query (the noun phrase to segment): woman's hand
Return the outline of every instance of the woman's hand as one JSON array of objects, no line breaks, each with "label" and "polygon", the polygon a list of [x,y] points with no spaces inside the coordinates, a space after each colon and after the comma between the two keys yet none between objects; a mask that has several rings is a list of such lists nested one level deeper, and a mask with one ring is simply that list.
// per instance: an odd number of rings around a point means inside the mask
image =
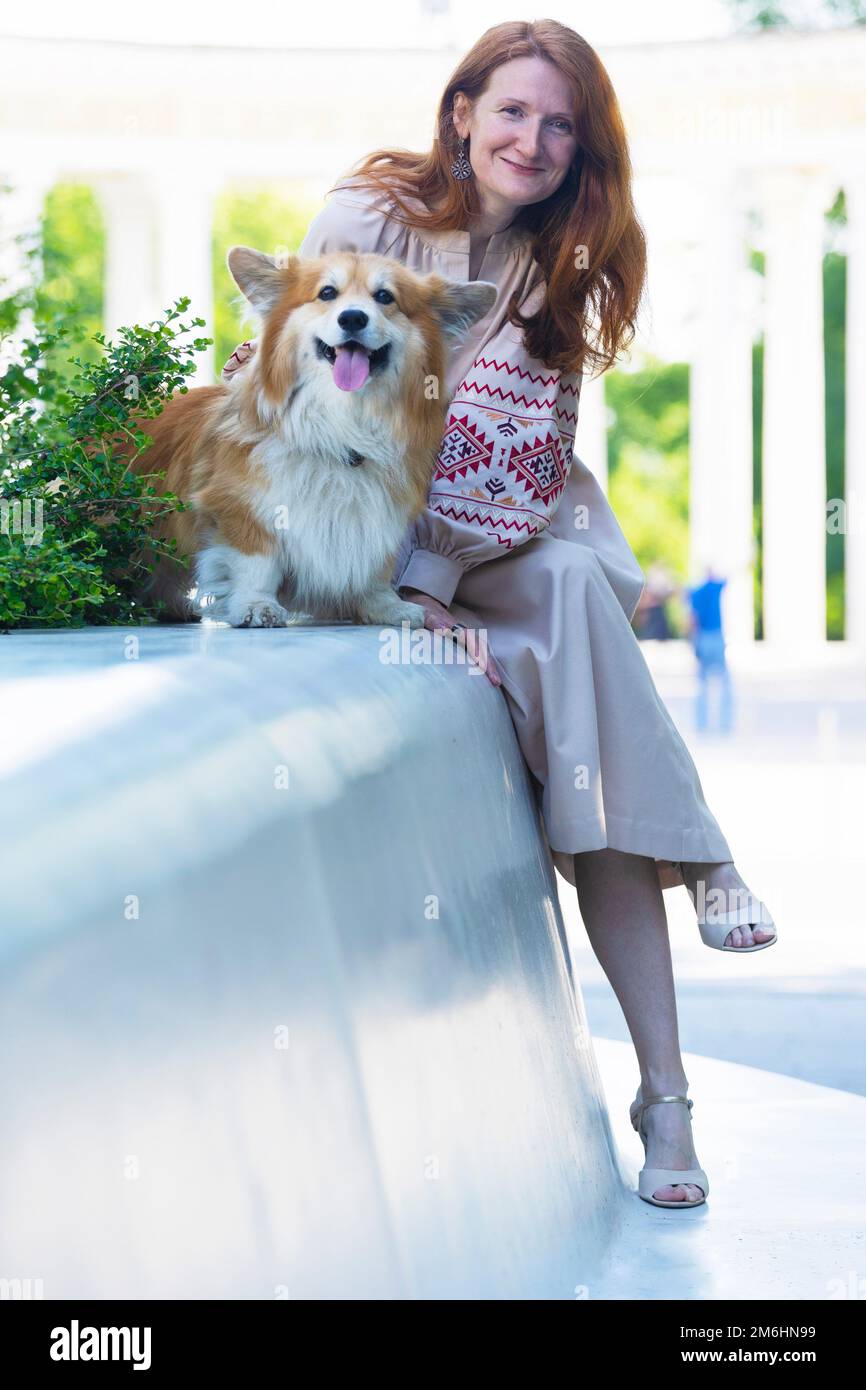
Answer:
[{"label": "woman's hand", "polygon": [[221,376],[223,380],[230,380],[250,359],[255,353],[257,346],[256,340],[248,340],[238,345],[232,353],[222,369]]},{"label": "woman's hand", "polygon": [[492,655],[485,639],[480,639],[477,630],[460,625],[457,631],[451,631],[457,620],[438,600],[423,592],[406,587],[398,590],[401,597],[423,607],[425,611],[424,626],[434,632],[442,631],[465,648],[470,659],[483,671],[494,686],[499,687],[502,683]]}]

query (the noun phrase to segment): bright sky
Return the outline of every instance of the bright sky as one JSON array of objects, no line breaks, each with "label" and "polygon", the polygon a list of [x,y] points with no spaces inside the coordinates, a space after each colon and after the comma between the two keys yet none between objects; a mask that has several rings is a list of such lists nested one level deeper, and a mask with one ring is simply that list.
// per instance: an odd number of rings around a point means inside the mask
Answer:
[{"label": "bright sky", "polygon": [[253,8],[223,1],[205,6],[171,0],[150,0],[146,6],[123,5],[114,0],[87,0],[86,4],[70,5],[69,0],[40,0],[39,5],[4,6],[0,34],[128,40],[149,43],[184,43],[266,47],[325,46],[381,47],[388,37],[394,45],[452,42],[466,48],[487,28],[510,18],[556,18],[583,34],[592,45],[671,40],[722,36],[732,31],[731,8],[721,0],[661,0],[653,5],[644,0],[618,0],[606,6],[592,0],[545,3],[537,9],[498,0],[425,0],[373,0],[372,6],[352,0],[330,0],[327,4],[302,6],[281,0],[257,0]]}]

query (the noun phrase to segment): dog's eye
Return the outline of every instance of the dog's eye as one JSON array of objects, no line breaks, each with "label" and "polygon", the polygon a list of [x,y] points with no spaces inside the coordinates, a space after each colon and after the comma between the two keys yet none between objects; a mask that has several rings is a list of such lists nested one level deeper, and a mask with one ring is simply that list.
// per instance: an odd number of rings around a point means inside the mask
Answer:
[{"label": "dog's eye", "polygon": [[393,294],[386,289],[382,288],[375,292],[374,297],[379,303],[388,304],[394,302],[395,298]]},{"label": "dog's eye", "polygon": [[335,287],[331,285],[325,285],[320,291],[317,297],[320,299],[331,299],[337,296],[337,291]]}]

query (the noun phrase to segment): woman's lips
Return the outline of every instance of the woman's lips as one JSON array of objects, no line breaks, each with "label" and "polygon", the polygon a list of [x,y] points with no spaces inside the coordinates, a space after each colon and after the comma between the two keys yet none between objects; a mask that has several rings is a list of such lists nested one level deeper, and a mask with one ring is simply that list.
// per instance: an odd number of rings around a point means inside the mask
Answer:
[{"label": "woman's lips", "polygon": [[504,157],[502,157],[506,163],[507,163],[517,172],[529,176],[543,171],[539,168],[524,166],[520,165]]}]

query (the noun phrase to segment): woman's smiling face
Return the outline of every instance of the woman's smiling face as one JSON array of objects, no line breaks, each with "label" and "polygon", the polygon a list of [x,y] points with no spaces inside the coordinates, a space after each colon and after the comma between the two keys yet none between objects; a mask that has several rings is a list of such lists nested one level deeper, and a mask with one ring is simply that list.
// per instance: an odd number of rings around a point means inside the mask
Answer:
[{"label": "woman's smiling face", "polygon": [[573,92],[564,74],[550,61],[533,56],[514,59],[494,69],[485,91],[477,99],[473,110],[462,92],[454,95],[454,124],[459,135],[470,140],[468,152],[474,174],[489,212],[500,211],[542,201],[556,191],[565,177],[577,151]]}]

